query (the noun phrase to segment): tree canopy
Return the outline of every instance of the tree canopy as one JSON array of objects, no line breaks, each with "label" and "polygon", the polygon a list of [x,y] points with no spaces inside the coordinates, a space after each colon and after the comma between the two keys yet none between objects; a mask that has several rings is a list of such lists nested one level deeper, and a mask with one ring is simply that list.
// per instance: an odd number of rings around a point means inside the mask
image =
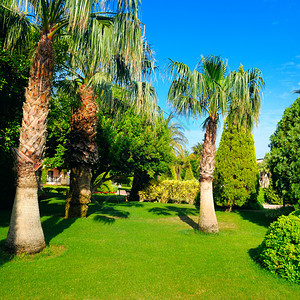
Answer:
[{"label": "tree canopy", "polygon": [[154,124],[147,121],[146,117],[142,117],[138,115],[132,109],[122,114],[122,118],[114,118],[102,112],[99,115],[99,123],[97,132],[97,142],[99,154],[99,163],[94,170],[93,178],[95,180],[97,176],[104,173],[116,176],[123,174],[132,175],[135,173],[146,173],[151,178],[167,171],[168,165],[172,159],[171,135],[168,126],[168,121],[161,116],[158,121]]},{"label": "tree canopy", "polygon": [[270,138],[270,149],[269,164],[274,188],[283,199],[284,203],[300,204],[300,97],[298,97],[292,105],[285,110],[282,118],[277,125],[276,131],[274,133]]}]

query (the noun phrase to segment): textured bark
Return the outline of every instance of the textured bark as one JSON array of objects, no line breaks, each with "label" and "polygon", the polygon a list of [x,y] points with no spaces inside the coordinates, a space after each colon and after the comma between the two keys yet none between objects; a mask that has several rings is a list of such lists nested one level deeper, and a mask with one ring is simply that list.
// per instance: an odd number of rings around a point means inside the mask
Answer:
[{"label": "textured bark", "polygon": [[215,163],[215,156],[216,148],[215,144],[216,138],[217,123],[210,119],[207,125],[204,139],[202,155],[202,159],[200,165],[200,202],[199,225],[199,230],[203,232],[214,233],[219,232],[217,220],[214,207],[213,192],[212,183],[213,179],[213,175]]},{"label": "textured bark", "polygon": [[9,252],[19,254],[24,252],[29,253],[35,253],[41,251],[46,246],[40,220],[40,217],[38,203],[37,184],[34,170],[31,164],[20,164],[18,172],[19,178],[10,224],[8,235],[7,234],[6,246]]},{"label": "textured bark", "polygon": [[11,252],[18,253],[26,252],[33,253],[41,251],[45,246],[45,242],[40,220],[38,204],[38,189],[35,172],[41,166],[44,150],[46,138],[46,134],[47,118],[49,110],[49,104],[53,66],[53,46],[52,41],[45,36],[42,36],[35,53],[29,79],[28,86],[25,93],[26,100],[23,106],[23,113],[22,126],[20,132],[20,138],[19,147],[16,153],[17,185],[15,200],[8,234],[6,242],[6,246]]},{"label": "textured bark", "polygon": [[91,201],[91,168],[98,160],[98,149],[95,140],[98,118],[98,107],[92,87],[88,88],[84,84],[79,88],[78,95],[81,105],[74,109],[72,115],[71,123],[70,142],[67,153],[67,159],[71,168],[70,195],[67,200],[65,211],[65,217],[86,217],[88,209],[88,205]]},{"label": "textured bark", "polygon": [[86,217],[88,210],[88,205],[91,201],[91,168],[85,166],[77,167],[72,168],[71,172],[70,183],[70,192],[68,197],[66,201],[65,213],[65,217],[68,218]]}]

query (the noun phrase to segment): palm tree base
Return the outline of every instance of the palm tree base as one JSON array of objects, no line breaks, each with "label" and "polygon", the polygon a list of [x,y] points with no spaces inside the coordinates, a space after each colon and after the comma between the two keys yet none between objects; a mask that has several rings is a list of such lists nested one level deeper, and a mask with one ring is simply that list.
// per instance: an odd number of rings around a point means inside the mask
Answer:
[{"label": "palm tree base", "polygon": [[37,187],[17,187],[15,199],[12,213],[10,222],[9,231],[7,237],[5,246],[8,252],[16,254],[26,253],[31,254],[37,253],[44,249],[46,245],[42,228],[41,224],[38,204]]},{"label": "palm tree base", "polygon": [[218,233],[219,231],[218,224],[216,216],[214,207],[214,203],[212,189],[212,180],[202,180],[204,181],[200,181],[200,204],[199,221],[198,226],[199,224],[199,231],[206,233]]},{"label": "palm tree base", "polygon": [[65,212],[65,218],[83,218],[87,216],[88,209],[88,205],[91,201],[91,168],[87,166],[79,166],[71,168],[70,188],[70,192],[69,196],[66,201]]},{"label": "palm tree base", "polygon": [[218,225],[219,224],[213,224],[206,226],[202,224],[199,224],[199,231],[205,233],[217,233],[219,232]]}]

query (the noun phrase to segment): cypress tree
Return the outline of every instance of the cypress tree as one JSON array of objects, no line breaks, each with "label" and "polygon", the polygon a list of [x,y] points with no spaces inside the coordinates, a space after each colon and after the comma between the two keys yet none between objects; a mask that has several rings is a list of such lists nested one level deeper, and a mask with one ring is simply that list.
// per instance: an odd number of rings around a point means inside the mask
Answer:
[{"label": "cypress tree", "polygon": [[257,199],[258,178],[258,174],[253,136],[251,131],[243,128],[239,128],[227,120],[222,135],[219,147],[216,154],[213,186],[216,204],[227,208],[230,212],[233,206],[237,206],[241,207],[250,201]]},{"label": "cypress tree", "polygon": [[184,180],[191,180],[195,179],[194,175],[193,174],[192,167],[190,161],[188,161],[186,170]]},{"label": "cypress tree", "polygon": [[173,180],[177,180],[177,177],[175,167],[176,166],[172,165],[169,167],[170,173],[170,178],[169,179]]}]

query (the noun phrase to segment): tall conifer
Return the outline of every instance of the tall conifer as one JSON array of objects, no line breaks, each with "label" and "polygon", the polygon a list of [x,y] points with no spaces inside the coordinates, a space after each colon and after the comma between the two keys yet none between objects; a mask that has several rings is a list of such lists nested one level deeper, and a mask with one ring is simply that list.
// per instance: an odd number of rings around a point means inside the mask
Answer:
[{"label": "tall conifer", "polygon": [[222,135],[219,147],[216,154],[216,163],[214,173],[214,178],[213,185],[216,205],[225,206],[230,212],[233,206],[241,206],[256,198],[257,190],[258,175],[253,135],[251,131],[238,127],[227,120]]}]

